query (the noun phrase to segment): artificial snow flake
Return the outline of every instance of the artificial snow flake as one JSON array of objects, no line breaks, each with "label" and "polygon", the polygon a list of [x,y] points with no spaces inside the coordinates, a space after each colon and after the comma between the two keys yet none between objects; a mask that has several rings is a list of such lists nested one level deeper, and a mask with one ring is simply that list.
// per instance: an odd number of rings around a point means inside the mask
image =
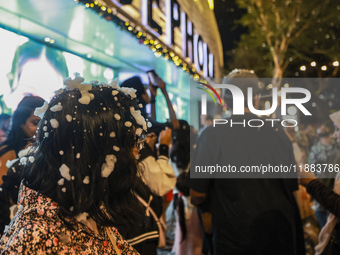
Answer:
[{"label": "artificial snow flake", "polygon": [[58,128],[59,126],[59,122],[55,119],[51,119],[50,122],[52,127],[54,128]]},{"label": "artificial snow flake", "polygon": [[65,178],[66,180],[70,181],[71,179],[70,172],[69,174],[70,169],[64,164],[63,163],[59,169],[61,176]]},{"label": "artificial snow flake", "polygon": [[28,159],[31,163],[33,163],[35,159],[33,156],[29,156]]},{"label": "artificial snow flake", "polygon": [[[64,186],[62,189],[62,192],[66,193],[64,192],[66,192],[66,188]],[[73,209],[71,211],[71,209],[70,207],[71,212]]]},{"label": "artificial snow flake", "polygon": [[137,128],[136,131],[136,135],[139,136],[141,135],[143,130],[141,128]]},{"label": "artificial snow flake", "polygon": [[124,123],[126,127],[131,127],[132,125],[133,124],[129,121],[127,121]]},{"label": "artificial snow flake", "polygon": [[42,107],[36,108],[34,112],[34,115],[39,117],[42,118],[43,118],[43,117],[45,113],[48,108],[48,103],[49,102],[45,101]]},{"label": "artificial snow flake", "polygon": [[111,132],[109,136],[112,138],[116,136],[115,132]]},{"label": "artificial snow flake", "polygon": [[109,85],[110,86],[113,88],[119,89],[118,88],[120,87],[118,85],[119,81],[118,83],[118,78],[116,78],[116,79],[112,81]]},{"label": "artificial snow flake", "polygon": [[76,88],[78,88],[81,94],[81,98],[77,100],[80,102],[78,103],[84,104],[86,105],[90,103],[90,101],[94,99],[94,95],[88,91],[92,89],[92,84],[83,84],[84,78],[79,76],[81,75],[79,73],[75,73],[75,77],[76,78],[72,79],[70,77],[64,80],[64,84],[66,85],[67,89],[72,90]]},{"label": "artificial snow flake", "polygon": [[113,98],[115,99],[113,100],[118,101],[118,98],[116,97]]},{"label": "artificial snow flake", "polygon": [[64,153],[63,149],[62,151],[61,149],[59,152],[60,155],[63,155]]},{"label": "artificial snow flake", "polygon": [[8,160],[6,163],[6,167],[9,168],[16,162],[20,159],[18,158],[13,160]]},{"label": "artificial snow flake", "polygon": [[117,146],[113,146],[113,149],[116,151],[120,151],[120,148]]},{"label": "artificial snow flake", "polygon": [[58,181],[58,185],[63,186],[64,184],[64,180],[66,179],[62,178]]},{"label": "artificial snow flake", "polygon": [[77,153],[76,156],[77,159],[81,158],[80,157],[80,153]]},{"label": "artificial snow flake", "polygon": [[47,129],[47,126],[44,126],[43,129],[43,131],[47,131],[48,127]]},{"label": "artificial snow flake", "polygon": [[112,95],[115,96],[120,93],[119,92],[118,90],[114,90],[113,92],[112,90]]},{"label": "artificial snow flake", "polygon": [[55,105],[49,109],[53,112],[61,111],[63,108],[64,107],[60,104],[56,104],[58,105]]},{"label": "artificial snow flake", "polygon": [[87,218],[87,217],[89,214],[85,212],[83,213],[78,214],[76,217],[75,217],[77,221],[82,222],[86,222]]},{"label": "artificial snow flake", "polygon": [[73,121],[72,120],[72,116],[68,114],[67,116],[66,114],[66,120],[69,122]]},{"label": "artificial snow flake", "polygon": [[118,114],[115,114],[114,116],[116,120],[120,120],[121,118],[122,117]]},{"label": "artificial snow flake", "polygon": [[70,211],[73,211],[74,209],[73,205],[71,208],[70,206]]},{"label": "artificial snow flake", "polygon": [[152,123],[150,122],[148,122],[147,125],[148,128],[151,128],[152,127]]},{"label": "artificial snow flake", "polygon": [[84,180],[83,181],[84,184],[89,184],[90,182],[89,176],[85,176]]},{"label": "artificial snow flake", "polygon": [[20,162],[22,165],[26,165],[27,161],[27,158],[26,157],[22,157],[21,159],[20,157]]},{"label": "artificial snow flake", "polygon": [[45,136],[47,138],[49,135],[48,131],[47,133],[46,131],[44,134],[44,138]]},{"label": "artificial snow flake", "polygon": [[105,157],[106,163],[103,164],[101,170],[101,175],[103,178],[107,178],[112,172],[114,169],[115,164],[117,161],[117,159],[115,155],[111,154],[110,155],[106,155],[106,159]]},{"label": "artificial snow flake", "polygon": [[138,106],[141,108],[143,108],[143,105],[140,103]]}]

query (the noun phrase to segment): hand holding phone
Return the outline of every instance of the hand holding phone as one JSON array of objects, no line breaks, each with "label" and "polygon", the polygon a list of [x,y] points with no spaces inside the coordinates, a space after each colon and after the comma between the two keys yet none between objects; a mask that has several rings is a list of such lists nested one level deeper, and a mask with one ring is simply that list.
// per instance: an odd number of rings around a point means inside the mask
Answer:
[{"label": "hand holding phone", "polygon": [[155,71],[156,70],[150,70],[146,72],[148,75],[149,79],[151,83],[154,87],[158,87],[159,85],[159,80],[158,76]]}]

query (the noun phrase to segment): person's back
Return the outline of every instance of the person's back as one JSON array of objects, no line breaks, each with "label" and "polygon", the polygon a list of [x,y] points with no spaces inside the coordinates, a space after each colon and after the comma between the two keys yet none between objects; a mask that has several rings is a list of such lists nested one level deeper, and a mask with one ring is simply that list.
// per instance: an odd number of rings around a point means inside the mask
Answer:
[{"label": "person's back", "polygon": [[[220,178],[212,180],[204,179],[192,188],[196,191],[206,193],[212,184],[212,212],[216,254],[255,254],[267,254],[266,251],[273,251],[269,254],[296,254],[302,237],[301,232],[297,236],[296,232],[301,231],[301,224],[299,220],[299,213],[292,192],[298,189],[297,179],[285,179],[280,173],[276,173],[279,178],[267,179],[260,178],[246,179],[241,179]],[[295,164],[290,141],[279,127],[273,128],[269,123],[261,128],[241,127],[233,128],[227,125],[216,125],[216,127],[208,127],[199,140],[196,153],[193,160],[195,166],[207,165],[234,166],[240,171],[245,167],[258,166],[294,166]],[[250,113],[243,116],[232,118],[236,122],[258,118]],[[225,173],[226,178],[229,173]]]}]

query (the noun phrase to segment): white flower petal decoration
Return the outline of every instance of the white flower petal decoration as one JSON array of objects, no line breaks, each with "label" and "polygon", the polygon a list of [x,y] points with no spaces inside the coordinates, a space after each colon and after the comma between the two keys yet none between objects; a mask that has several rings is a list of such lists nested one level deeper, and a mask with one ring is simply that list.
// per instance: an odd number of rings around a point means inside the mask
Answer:
[{"label": "white flower petal decoration", "polygon": [[36,159],[32,156],[29,156],[28,159],[32,164],[35,160]]},{"label": "white flower petal decoration", "polygon": [[83,181],[84,184],[89,184],[90,182],[89,176],[85,176],[84,180]]},{"label": "white flower petal decoration", "polygon": [[132,125],[133,124],[129,121],[127,121],[124,123],[126,127],[131,127]]},{"label": "white flower petal decoration", "polygon": [[61,111],[63,108],[63,106],[59,104],[55,105],[49,109],[52,111],[53,112]]},{"label": "white flower petal decoration", "polygon": [[69,122],[73,121],[72,120],[72,116],[68,114],[67,116],[66,114],[66,120]]},{"label": "white flower petal decoration", "polygon": [[114,90],[113,92],[112,90],[112,95],[115,96],[120,93],[119,92],[118,90]]},{"label": "white flower petal decoration", "polygon": [[51,118],[50,123],[53,128],[58,128],[59,127],[59,123],[56,119],[52,119]]},{"label": "white flower petal decoration", "polygon": [[20,159],[18,158],[13,160],[8,160],[6,163],[6,167],[9,168],[16,162]]},{"label": "white flower petal decoration", "polygon": [[64,184],[64,180],[66,179],[62,178],[58,181],[58,185],[63,186]]},{"label": "white flower petal decoration", "polygon": [[48,108],[48,103],[49,102],[45,101],[42,107],[36,108],[34,112],[34,115],[40,117],[42,119],[45,113]]},{"label": "white flower petal decoration", "polygon": [[120,120],[121,118],[122,117],[118,114],[115,114],[114,116],[116,120]]},{"label": "white flower petal decoration", "polygon": [[113,149],[116,151],[120,151],[120,148],[117,146],[113,146]]},{"label": "white flower petal decoration", "polygon": [[115,164],[117,161],[117,159],[115,155],[112,154],[106,155],[106,159],[105,157],[106,163],[103,164],[101,170],[101,175],[103,178],[107,178],[112,172],[114,169]]},{"label": "white flower petal decoration", "polygon": [[61,176],[65,178],[66,180],[70,181],[71,179],[71,177],[69,171],[70,171],[68,167],[64,164],[63,163],[59,169]]},{"label": "white flower petal decoration", "polygon": [[115,132],[112,131],[109,136],[112,138],[116,136]]}]

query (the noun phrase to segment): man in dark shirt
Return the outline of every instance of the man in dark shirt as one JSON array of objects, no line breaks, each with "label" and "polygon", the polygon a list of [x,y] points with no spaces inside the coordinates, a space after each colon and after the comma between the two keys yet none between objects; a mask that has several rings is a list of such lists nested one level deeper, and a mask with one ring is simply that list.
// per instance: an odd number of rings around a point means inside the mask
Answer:
[{"label": "man in dark shirt", "polygon": [[[210,179],[206,178],[207,174],[201,171],[203,178],[190,179],[192,202],[197,205],[203,203],[208,193],[211,204],[213,234],[214,254],[243,255],[249,254],[256,255],[286,255],[305,254],[301,221],[297,205],[292,192],[298,189],[298,182],[295,174],[290,174],[278,172],[273,175],[263,175],[237,172],[245,166],[295,166],[295,162],[291,143],[280,126],[268,122],[261,127],[251,127],[243,124],[227,125],[217,125],[209,127],[204,131],[198,141],[197,147],[191,162],[191,173],[202,170],[204,166],[230,166],[235,167],[237,173],[222,173],[225,177]],[[251,119],[260,119],[245,107],[245,115],[233,116],[229,121],[235,123],[247,123]],[[242,71],[235,72],[232,78],[250,78],[254,81],[252,85],[254,94],[258,93],[256,76],[250,72]],[[254,98],[254,108],[258,106],[258,94]],[[242,91],[247,90],[241,84],[237,84]],[[235,80],[231,80],[228,84],[235,84]],[[246,83],[247,88],[252,83]]]}]

